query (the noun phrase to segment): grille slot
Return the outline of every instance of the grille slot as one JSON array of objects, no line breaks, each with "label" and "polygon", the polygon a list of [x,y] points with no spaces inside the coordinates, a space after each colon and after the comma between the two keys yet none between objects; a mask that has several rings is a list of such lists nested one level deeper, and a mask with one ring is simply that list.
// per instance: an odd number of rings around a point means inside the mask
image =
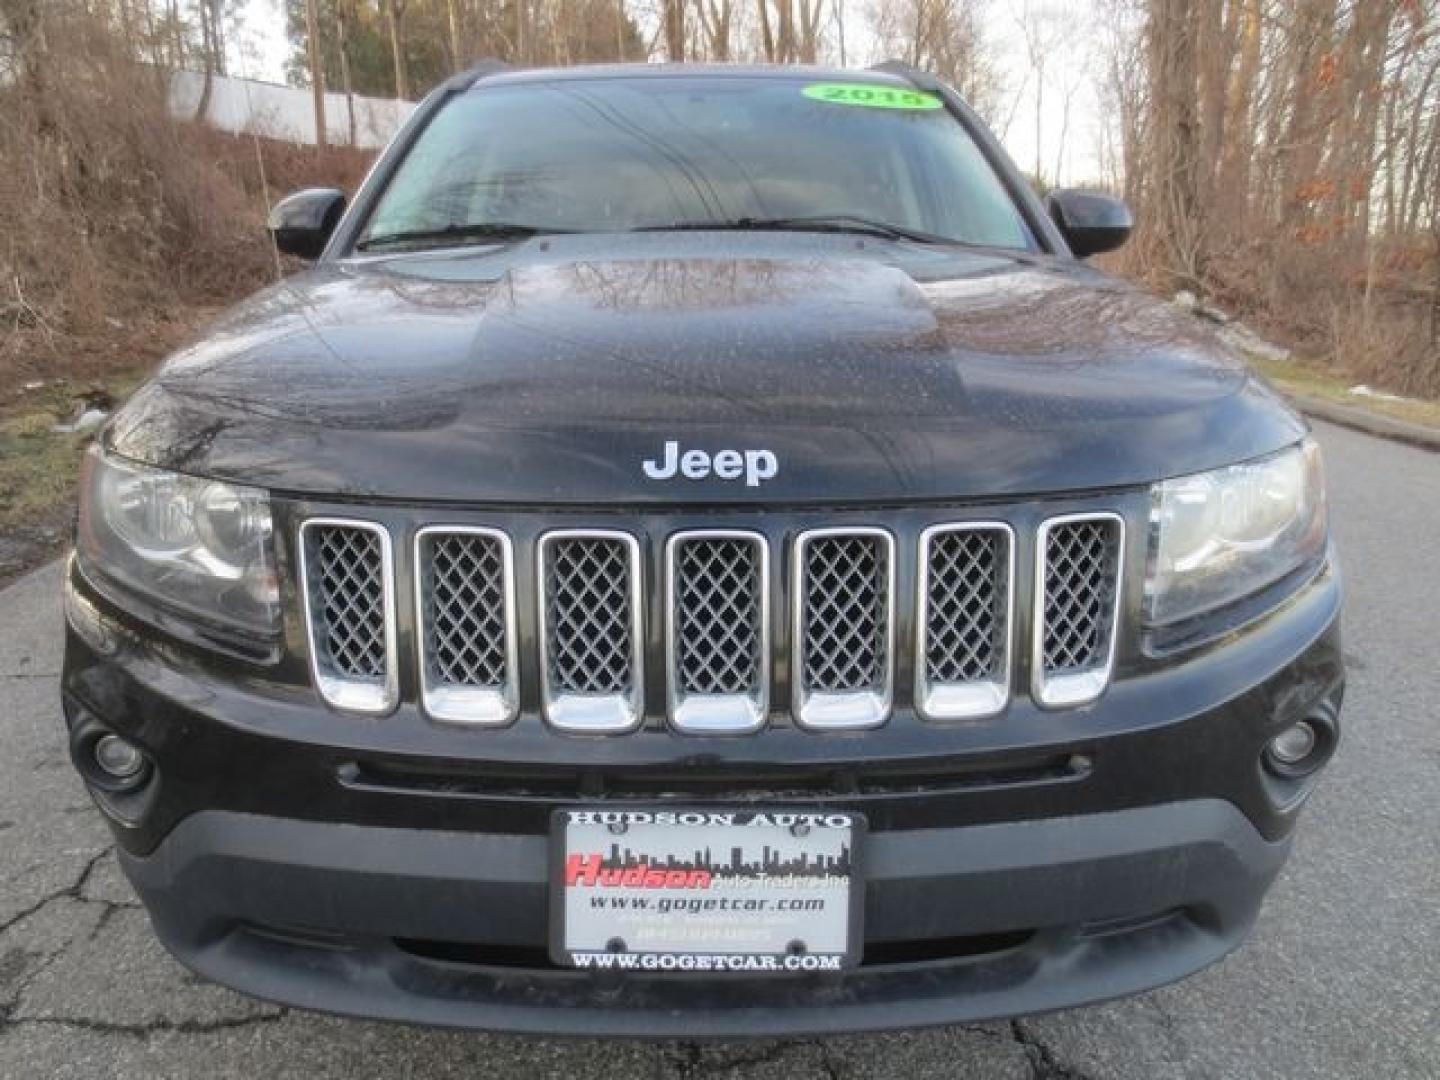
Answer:
[{"label": "grille slot", "polygon": [[1048,706],[1072,706],[1087,703],[1100,695],[1108,684],[1114,661],[1115,633],[1120,601],[1120,559],[1124,544],[1124,521],[1113,513],[1055,517],[1042,523],[1037,544],[1036,586],[1037,608],[1034,635],[1034,692],[1038,703]]},{"label": "grille slot", "polygon": [[1012,529],[1003,523],[983,522],[937,526],[926,530],[921,537],[918,627],[920,642],[917,650],[916,705],[925,716],[936,719],[976,718],[994,714],[1004,707],[1009,697],[1011,654],[1010,642],[1014,571],[1014,543]]},{"label": "grille slot", "polygon": [[768,550],[762,535],[741,531],[698,531],[674,535],[667,544],[667,656],[670,719],[678,730],[693,733],[743,733],[755,731],[764,724],[768,703],[769,641]]},{"label": "grille slot", "polygon": [[395,641],[393,565],[389,532],[375,523],[336,519],[314,519],[301,526],[300,549],[312,672],[321,695],[329,704],[351,711],[375,713],[388,712],[399,698]]},{"label": "grille slot", "polygon": [[639,545],[633,536],[622,532],[570,530],[547,534],[541,541],[542,562],[540,592],[542,659],[546,712],[552,726],[578,733],[620,733],[634,729],[642,720],[643,642]]},{"label": "grille slot", "polygon": [[855,729],[877,726],[887,719],[893,695],[894,570],[893,541],[887,532],[877,529],[826,529],[801,533],[795,548],[794,706],[797,723],[815,729]]},{"label": "grille slot", "polygon": [[518,705],[513,560],[509,538],[497,530],[465,527],[430,527],[417,533],[415,548],[416,588],[421,648],[422,700],[426,713],[437,720],[478,725],[499,725],[513,721]]}]

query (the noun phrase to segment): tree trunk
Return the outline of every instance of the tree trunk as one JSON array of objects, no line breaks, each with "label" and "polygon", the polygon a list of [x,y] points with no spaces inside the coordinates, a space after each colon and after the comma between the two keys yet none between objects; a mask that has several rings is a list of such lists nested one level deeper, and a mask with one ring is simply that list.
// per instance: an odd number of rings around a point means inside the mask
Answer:
[{"label": "tree trunk", "polygon": [[1153,0],[1146,34],[1152,87],[1149,165],[1153,178],[1149,219],[1152,227],[1151,238],[1164,255],[1164,269],[1176,284],[1198,292],[1203,276],[1205,256],[1198,192],[1199,133],[1196,112],[1197,84],[1197,24],[1187,0]]},{"label": "tree trunk", "polygon": [[354,146],[357,141],[354,95],[350,63],[350,47],[349,30],[351,19],[349,4],[353,0],[341,0],[336,6],[336,26],[339,60],[342,88],[346,101],[348,144]]},{"label": "tree trunk", "polygon": [[817,63],[819,47],[819,31],[823,0],[799,0],[798,39],[797,43],[798,57],[801,63],[812,64]]},{"label": "tree trunk", "polygon": [[1198,122],[1197,198],[1212,220],[1217,191],[1218,169],[1224,142],[1228,80],[1238,26],[1233,16],[1226,20],[1223,0],[1200,0],[1194,5],[1192,17],[1196,22]]},{"label": "tree trunk", "polygon": [[723,62],[731,60],[731,41],[733,18],[733,0],[697,0],[697,9],[699,13],[708,59]]},{"label": "tree trunk", "polygon": [[1335,62],[1332,46],[1336,13],[1334,0],[1306,0],[1300,5],[1293,45],[1298,57],[1288,93],[1293,103],[1283,139],[1278,181],[1282,224],[1291,230],[1310,216],[1310,201],[1306,189],[1317,180],[1323,149],[1329,139],[1329,130],[1334,118]]},{"label": "tree trunk", "polygon": [[769,0],[757,0],[757,8],[760,26],[761,42],[765,59],[769,63],[776,63],[776,43],[770,20]]},{"label": "tree trunk", "polygon": [[1255,140],[1252,113],[1256,82],[1260,69],[1262,30],[1260,0],[1243,0],[1240,16],[1238,65],[1233,72],[1227,89],[1218,188],[1237,207],[1242,221],[1248,220],[1250,183],[1251,155]]},{"label": "tree trunk", "polygon": [[1420,106],[1429,99],[1431,88],[1440,72],[1440,59],[1437,59],[1428,69],[1417,99],[1417,105],[1413,112],[1407,139],[1406,162],[1401,184],[1400,207],[1402,218],[1402,232],[1413,232],[1418,226],[1421,205],[1426,197],[1424,186],[1417,178],[1427,175],[1420,167],[1421,145],[1423,110]]},{"label": "tree trunk", "polygon": [[1329,179],[1334,185],[1334,217],[1342,239],[1364,243],[1368,235],[1368,212],[1375,162],[1375,141],[1381,90],[1393,5],[1385,3],[1367,3],[1356,6],[1344,50],[1346,68],[1339,100],[1339,118],[1332,150]]},{"label": "tree trunk", "polygon": [[325,105],[325,84],[319,37],[318,0],[306,0],[306,22],[307,50],[311,84],[317,147],[324,148],[327,144]]},{"label": "tree trunk", "polygon": [[686,0],[664,0],[663,9],[663,26],[667,57],[672,62],[684,62],[686,50],[686,37],[685,14]]},{"label": "tree trunk", "polygon": [[457,73],[462,69],[464,63],[461,56],[461,49],[457,0],[446,0],[447,23],[452,74]]},{"label": "tree trunk", "polygon": [[409,95],[406,60],[402,39],[402,27],[405,10],[404,0],[386,0],[386,8],[390,41],[394,68],[395,96],[405,101]]},{"label": "tree trunk", "polygon": [[192,119],[197,122],[203,122],[207,115],[213,89],[213,80],[214,72],[211,22],[212,10],[207,0],[202,0],[199,6],[204,66],[201,93]]},{"label": "tree trunk", "polygon": [[223,77],[227,72],[224,20],[223,0],[202,0],[211,4],[212,12],[210,21],[213,49],[213,60],[215,72]]}]

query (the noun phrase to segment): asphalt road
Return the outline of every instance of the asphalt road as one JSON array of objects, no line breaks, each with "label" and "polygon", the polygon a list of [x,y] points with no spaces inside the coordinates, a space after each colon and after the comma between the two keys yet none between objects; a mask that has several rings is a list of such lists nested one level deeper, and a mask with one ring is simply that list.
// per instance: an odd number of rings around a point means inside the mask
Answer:
[{"label": "asphalt road", "polygon": [[304,1014],[256,1002],[191,977],[162,952],[114,863],[108,835],[65,759],[57,701],[60,631],[58,567],[51,565],[0,593],[0,944],[0,1077],[384,1077],[649,1078],[715,1076],[804,1078],[919,1077],[1111,1078],[1440,1077],[1440,675],[1435,642],[1440,632],[1440,456],[1324,427],[1336,524],[1348,578],[1347,644],[1351,675],[1344,747],[1303,821],[1293,861],[1271,897],[1253,940],[1226,962],[1184,983],[1126,1002],[1018,1021],[881,1037],[741,1046],[556,1041],[438,1032]]}]

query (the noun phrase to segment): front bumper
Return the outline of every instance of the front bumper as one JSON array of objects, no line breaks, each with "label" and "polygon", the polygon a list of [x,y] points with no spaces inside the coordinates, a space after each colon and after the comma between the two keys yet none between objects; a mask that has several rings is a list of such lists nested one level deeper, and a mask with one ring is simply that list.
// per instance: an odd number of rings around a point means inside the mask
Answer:
[{"label": "front bumper", "polygon": [[215,812],[190,816],[149,858],[120,857],[164,944],[190,969],[245,992],[290,1005],[394,1020],[539,1033],[649,1037],[757,1037],[919,1026],[1023,1014],[1133,993],[1175,980],[1217,960],[1243,940],[1289,850],[1289,840],[1266,841],[1234,807],[1216,799],[1069,818],[873,835],[867,847],[867,940],[905,940],[925,960],[883,959],[843,976],[782,976],[763,981],[734,976],[601,975],[513,963],[515,949],[489,942],[544,941],[547,913],[545,838],[359,827]]},{"label": "front bumper", "polygon": [[[1117,681],[1097,705],[1060,715],[1017,700],[1000,722],[936,727],[899,712],[883,732],[827,738],[781,728],[749,740],[693,740],[658,732],[623,740],[560,739],[527,722],[484,736],[427,727],[404,710],[384,721],[358,723],[318,707],[311,694],[218,670],[209,658],[149,633],[71,574],[64,700],[71,731],[96,723],[138,742],[157,764],[157,778],[140,803],[96,795],[119,839],[120,860],[169,950],[198,973],[259,996],[307,1008],[444,1025],[552,1033],[646,1036],[772,1036],[917,1026],[1020,1014],[1107,999],[1161,985],[1213,963],[1243,940],[1288,852],[1294,820],[1316,777],[1279,783],[1260,766],[1261,749],[1277,731],[1318,709],[1337,709],[1342,689],[1338,575],[1328,570],[1273,614],[1215,646]],[[555,807],[663,800],[845,810],[866,816],[864,962],[841,976],[646,975],[561,970],[548,961],[547,824]],[[424,754],[405,740],[418,732],[431,741]]]}]

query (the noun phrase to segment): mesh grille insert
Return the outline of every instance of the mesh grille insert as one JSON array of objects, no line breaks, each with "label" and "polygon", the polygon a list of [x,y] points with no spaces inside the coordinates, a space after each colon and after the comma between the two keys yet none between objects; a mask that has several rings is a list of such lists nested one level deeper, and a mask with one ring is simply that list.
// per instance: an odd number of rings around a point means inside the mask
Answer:
[{"label": "mesh grille insert", "polygon": [[454,686],[484,688],[505,686],[508,677],[505,560],[502,540],[493,536],[464,533],[444,533],[426,537],[422,549],[428,588],[424,589],[425,617],[425,660],[428,677],[435,683]]},{"label": "mesh grille insert", "polygon": [[1082,672],[1105,666],[1108,661],[1118,570],[1119,523],[1109,519],[1063,522],[1052,526],[1046,535],[1042,659],[1047,676]]},{"label": "mesh grille insert", "polygon": [[1009,539],[1006,532],[993,528],[945,531],[932,536],[928,549],[926,605],[926,672],[929,682],[937,684],[958,684],[997,679],[1003,671],[1008,614],[1007,610]]},{"label": "mesh grille insert", "polygon": [[762,670],[761,587],[760,557],[755,541],[730,536],[688,539],[680,543],[675,566],[676,626],[679,652],[676,672],[682,692],[708,694],[749,694],[758,688]]},{"label": "mesh grille insert", "polygon": [[631,613],[631,572],[629,548],[622,540],[605,537],[560,537],[548,544],[545,593],[551,688],[561,693],[624,694],[631,688],[633,660]]},{"label": "mesh grille insert", "polygon": [[370,529],[335,525],[321,525],[306,530],[310,601],[320,665],[336,675],[357,680],[380,681],[386,677],[386,623],[383,548],[379,535]]},{"label": "mesh grille insert", "polygon": [[879,689],[885,685],[887,662],[886,648],[888,608],[888,550],[883,538],[873,535],[828,535],[811,538],[806,545],[804,559],[803,673],[806,690],[825,692],[850,692]]}]

